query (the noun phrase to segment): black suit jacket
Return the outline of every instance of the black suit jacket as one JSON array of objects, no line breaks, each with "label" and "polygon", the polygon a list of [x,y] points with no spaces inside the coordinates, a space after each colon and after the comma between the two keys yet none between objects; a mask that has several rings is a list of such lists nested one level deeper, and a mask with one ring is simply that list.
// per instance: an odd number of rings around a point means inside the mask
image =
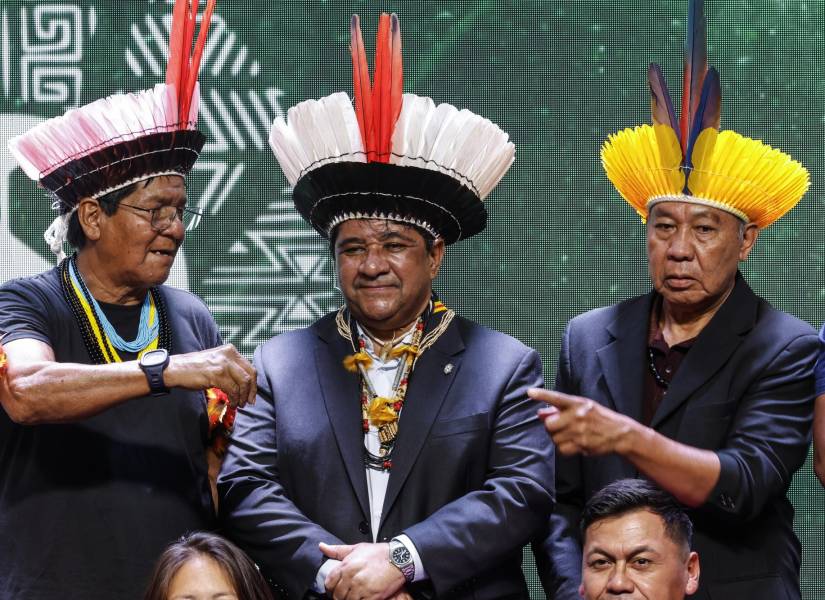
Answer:
[{"label": "black suit jacket", "polygon": [[[785,495],[794,473],[805,461],[810,435],[814,394],[813,370],[818,349],[816,333],[808,324],[777,310],[755,295],[739,274],[733,292],[698,337],[682,363],[650,425],[661,434],[687,445],[717,451],[721,464],[721,476],[706,505],[690,513],[695,525],[694,547],[700,555],[701,573],[699,592],[691,598],[721,600],[778,600],[799,598],[800,545],[793,531],[793,508]],[[635,419],[641,418],[649,316],[655,293],[578,316],[569,323],[562,343],[556,386],[562,392],[584,396]],[[557,509],[551,520],[551,534],[536,556],[548,596],[566,600],[576,598],[581,574],[579,519],[584,502],[597,491],[615,479],[640,476],[632,465],[615,454],[601,457],[557,457]]]},{"label": "black suit jacket", "polygon": [[[528,597],[521,568],[522,546],[547,524],[553,501],[553,453],[526,388],[543,385],[538,354],[512,338],[457,317],[433,347],[421,356],[411,376],[377,538],[384,542],[403,532],[410,537],[418,551],[430,581],[412,586],[418,595],[454,598]],[[337,331],[332,314],[309,328],[284,334],[259,347],[255,355],[259,394],[256,404],[241,411],[219,482],[222,515],[228,532],[291,597],[300,598],[310,589],[323,559],[317,544],[372,542],[364,461],[358,377],[342,368],[342,360],[353,348]]]}]

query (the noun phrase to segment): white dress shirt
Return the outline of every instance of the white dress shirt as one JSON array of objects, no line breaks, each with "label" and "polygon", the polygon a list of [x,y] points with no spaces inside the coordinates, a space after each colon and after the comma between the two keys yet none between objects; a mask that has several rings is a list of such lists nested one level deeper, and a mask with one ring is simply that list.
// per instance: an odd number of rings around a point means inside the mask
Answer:
[{"label": "white dress shirt", "polygon": [[[390,398],[392,394],[397,370],[403,367],[401,359],[388,357],[385,362],[375,353],[374,346],[370,338],[366,336],[359,324],[358,333],[365,341],[365,350],[373,360],[367,372],[374,390],[380,396]],[[381,518],[390,472],[365,468],[369,502],[371,529],[374,543],[376,541]],[[410,551],[415,566],[414,581],[425,579],[427,575],[415,546],[406,535],[402,534],[395,537],[402,542]],[[325,591],[324,582],[328,574],[341,562],[333,559],[327,559],[317,573],[315,587],[317,592],[321,593]],[[368,451],[377,456],[380,448],[378,428],[370,424],[364,438],[364,443]],[[409,344],[412,340],[413,333],[411,330],[399,343]]]}]

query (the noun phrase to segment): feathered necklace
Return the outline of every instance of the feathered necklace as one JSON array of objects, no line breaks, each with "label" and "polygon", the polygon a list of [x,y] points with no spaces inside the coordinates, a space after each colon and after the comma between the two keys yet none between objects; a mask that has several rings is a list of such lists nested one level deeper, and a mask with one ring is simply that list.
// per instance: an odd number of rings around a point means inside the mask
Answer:
[{"label": "feathered necklace", "polygon": [[374,361],[366,349],[366,341],[351,324],[352,318],[342,306],[335,317],[338,333],[352,344],[354,354],[346,356],[342,362],[348,371],[359,374],[361,382],[360,398],[363,434],[367,434],[371,425],[378,428],[380,445],[377,456],[365,448],[364,453],[365,467],[376,470],[389,471],[392,467],[392,453],[399,429],[399,420],[404,405],[410,377],[419,357],[439,339],[449,326],[456,314],[448,308],[434,295],[425,311],[414,324],[410,343],[397,345],[387,344],[381,352],[383,359],[399,359],[400,363],[397,369],[390,397],[380,396],[371,382],[368,371]]}]

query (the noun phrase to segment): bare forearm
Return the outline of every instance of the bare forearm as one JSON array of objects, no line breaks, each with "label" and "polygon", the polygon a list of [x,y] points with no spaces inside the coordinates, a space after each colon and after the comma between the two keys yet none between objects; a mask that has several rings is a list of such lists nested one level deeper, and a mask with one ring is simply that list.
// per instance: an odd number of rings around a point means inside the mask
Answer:
[{"label": "bare forearm", "polygon": [[629,432],[627,443],[619,452],[644,474],[687,506],[696,507],[705,503],[720,477],[720,465],[719,458],[714,452],[685,445],[670,439],[649,428],[637,423]]},{"label": "bare forearm", "polygon": [[27,425],[69,422],[93,416],[123,402],[149,393],[148,381],[136,361],[101,365],[87,365],[71,363],[41,362],[26,363],[18,366],[9,365],[6,381],[0,388],[0,399],[4,408],[14,421]]}]

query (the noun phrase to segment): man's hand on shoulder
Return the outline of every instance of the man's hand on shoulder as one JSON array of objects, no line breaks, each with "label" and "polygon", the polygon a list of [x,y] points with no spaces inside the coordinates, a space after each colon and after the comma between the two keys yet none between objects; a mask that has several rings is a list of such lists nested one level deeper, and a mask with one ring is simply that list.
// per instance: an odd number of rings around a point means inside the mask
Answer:
[{"label": "man's hand on shoulder", "polygon": [[213,387],[223,390],[229,398],[231,406],[244,406],[248,403],[253,404],[257,393],[255,368],[242,356],[232,344],[226,344],[215,348],[171,356],[169,364],[164,373],[164,382],[167,387],[178,387],[194,390],[203,390]]},{"label": "man's hand on shoulder", "polygon": [[385,543],[363,543],[355,545],[329,545],[321,543],[320,548],[326,557],[342,561],[326,578],[325,585],[328,594],[336,600],[347,598],[360,598],[368,600],[384,600],[390,598],[410,598],[402,589],[406,581],[402,571],[389,561],[389,545]]}]

